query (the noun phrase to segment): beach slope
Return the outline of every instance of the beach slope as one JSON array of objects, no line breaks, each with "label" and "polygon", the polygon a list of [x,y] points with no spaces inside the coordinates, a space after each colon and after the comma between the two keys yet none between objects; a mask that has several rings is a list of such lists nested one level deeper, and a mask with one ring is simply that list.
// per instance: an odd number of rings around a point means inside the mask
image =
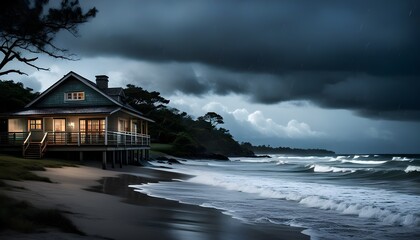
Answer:
[{"label": "beach slope", "polygon": [[83,166],[79,167],[67,167],[38,172],[36,174],[50,178],[54,183],[27,181],[20,182],[10,181],[6,183],[25,189],[8,191],[7,194],[17,199],[28,201],[40,208],[54,208],[62,210],[86,236],[62,233],[55,231],[27,235],[10,232],[0,233],[0,239],[141,239],[168,240],[227,239],[231,240],[272,239],[310,239],[305,235],[300,233],[303,229],[285,226],[273,225],[252,225],[243,223],[214,209],[200,207],[152,197],[139,193],[128,187],[131,184],[137,184],[187,178],[188,176],[147,168],[128,166],[122,169],[105,171],[94,167]]}]

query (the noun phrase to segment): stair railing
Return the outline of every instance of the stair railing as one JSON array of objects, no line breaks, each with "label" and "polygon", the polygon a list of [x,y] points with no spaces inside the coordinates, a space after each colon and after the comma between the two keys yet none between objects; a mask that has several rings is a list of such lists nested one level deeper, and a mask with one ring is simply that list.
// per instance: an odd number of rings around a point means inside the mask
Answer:
[{"label": "stair railing", "polygon": [[48,134],[48,132],[45,132],[43,137],[40,143],[40,157],[41,159],[44,154],[46,149],[46,148],[48,144],[48,141],[46,141]]},{"label": "stair railing", "polygon": [[24,142],[23,141],[22,155],[25,156],[25,153],[30,144],[31,140],[30,142],[31,136],[31,132],[29,132],[29,133]]}]

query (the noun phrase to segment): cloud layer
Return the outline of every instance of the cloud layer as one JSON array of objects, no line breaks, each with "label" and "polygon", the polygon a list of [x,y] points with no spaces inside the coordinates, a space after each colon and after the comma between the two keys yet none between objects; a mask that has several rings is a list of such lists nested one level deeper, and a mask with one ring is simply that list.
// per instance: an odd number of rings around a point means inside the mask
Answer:
[{"label": "cloud layer", "polygon": [[229,111],[227,107],[217,102],[210,102],[203,107],[203,110],[207,111],[215,111],[221,114],[225,118],[227,118],[228,123],[234,125],[240,124],[243,129],[251,129],[256,132],[262,136],[267,137],[288,138],[297,139],[301,139],[316,138],[325,136],[325,133],[314,131],[311,128],[307,123],[301,122],[294,119],[290,120],[286,125],[282,125],[274,121],[273,119],[265,117],[262,111],[258,110],[251,113],[246,109],[242,108],[240,109],[236,109],[233,111]]},{"label": "cloud layer", "polygon": [[98,17],[81,29],[82,38],[75,40],[59,39],[75,48],[81,56],[111,56],[144,61],[155,64],[160,70],[148,69],[154,73],[137,72],[130,75],[126,81],[133,81],[152,76],[163,90],[198,95],[211,92],[222,95],[233,93],[248,95],[250,101],[269,104],[294,100],[308,100],[326,108],[349,109],[365,117],[399,120],[420,120],[420,94],[415,93],[420,87],[420,18],[417,1],[404,0],[395,1],[373,0],[339,1],[324,0],[320,1],[291,0],[279,1],[233,1],[187,0],[174,2],[145,0],[141,1],[125,1],[117,4],[108,2],[96,2],[99,12]]}]

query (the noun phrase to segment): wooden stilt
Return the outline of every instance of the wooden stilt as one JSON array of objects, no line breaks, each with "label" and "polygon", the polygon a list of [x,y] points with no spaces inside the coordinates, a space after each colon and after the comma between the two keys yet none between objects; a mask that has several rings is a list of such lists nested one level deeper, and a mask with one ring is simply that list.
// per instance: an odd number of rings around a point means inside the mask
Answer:
[{"label": "wooden stilt", "polygon": [[106,151],[103,151],[102,154],[102,168],[105,169],[106,169],[107,160]]},{"label": "wooden stilt", "polygon": [[128,150],[126,150],[125,149],[124,154],[125,165],[128,165]]},{"label": "wooden stilt", "polygon": [[131,164],[134,165],[135,165],[135,150],[131,150],[130,152],[131,158]]},{"label": "wooden stilt", "polygon": [[119,151],[119,155],[118,153],[119,157],[119,160],[120,168],[122,168],[123,155],[122,151]]},{"label": "wooden stilt", "polygon": [[112,151],[112,168],[115,168],[115,151]]},{"label": "wooden stilt", "polygon": [[83,157],[83,153],[81,150],[79,153],[79,160],[82,164],[84,160],[83,158],[84,156]]}]

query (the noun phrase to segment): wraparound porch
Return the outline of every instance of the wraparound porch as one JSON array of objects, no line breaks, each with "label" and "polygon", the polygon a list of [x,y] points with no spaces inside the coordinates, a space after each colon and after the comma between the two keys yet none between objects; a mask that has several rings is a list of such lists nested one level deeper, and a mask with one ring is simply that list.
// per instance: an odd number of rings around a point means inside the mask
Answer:
[{"label": "wraparound porch", "polygon": [[36,131],[34,132],[14,132],[0,133],[0,146],[5,150],[18,152],[21,151],[23,156],[27,158],[42,158],[46,152],[79,152],[79,160],[83,161],[85,152],[97,152],[102,154],[102,163],[104,169],[110,161],[112,167],[119,163],[121,167],[124,164],[141,164],[142,160],[149,160],[150,140],[150,135],[127,132],[115,132],[111,131],[93,132],[50,132]]}]

